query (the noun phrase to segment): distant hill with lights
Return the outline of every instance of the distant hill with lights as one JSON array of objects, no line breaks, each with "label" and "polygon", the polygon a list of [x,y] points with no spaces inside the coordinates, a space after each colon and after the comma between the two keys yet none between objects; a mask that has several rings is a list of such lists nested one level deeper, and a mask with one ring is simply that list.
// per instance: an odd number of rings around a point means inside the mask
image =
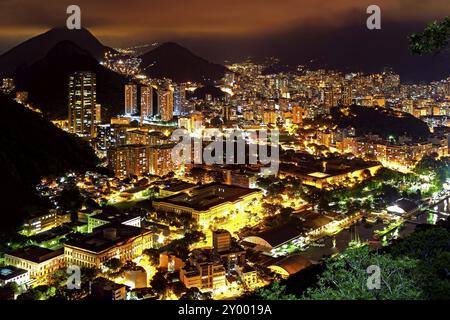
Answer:
[{"label": "distant hill with lights", "polygon": [[206,84],[213,84],[215,80],[220,80],[228,69],[220,64],[212,63],[196,55],[187,49],[178,44],[171,42],[163,43],[162,45],[141,56],[142,60],[142,68],[145,74],[152,78],[169,78],[178,83],[187,82],[196,82]]},{"label": "distant hill with lights", "polygon": [[97,158],[89,145],[84,141],[59,129],[38,114],[13,101],[8,97],[0,93],[0,107],[2,111],[2,117],[0,117],[0,126],[2,130],[0,137],[1,148],[0,153],[0,170],[3,183],[2,194],[2,222],[0,227],[2,231],[12,227],[19,223],[26,213],[24,207],[34,205],[37,200],[34,194],[34,186],[45,176],[62,174],[69,170],[82,171],[94,169],[97,163]]},{"label": "distant hill with lights", "polygon": [[210,96],[214,99],[224,99],[225,95],[225,94],[220,88],[213,86],[211,86],[207,85],[209,86],[200,87],[196,89],[193,93],[189,94],[189,97],[195,98],[201,100],[205,100],[207,95],[212,95]]},{"label": "distant hill with lights", "polygon": [[331,109],[331,121],[340,127],[344,128],[349,126],[354,127],[358,135],[367,134],[376,134],[387,139],[390,135],[396,137],[403,136],[407,136],[417,140],[426,139],[430,134],[428,126],[422,121],[407,113],[379,107],[366,107],[354,105],[350,107],[335,107]]}]

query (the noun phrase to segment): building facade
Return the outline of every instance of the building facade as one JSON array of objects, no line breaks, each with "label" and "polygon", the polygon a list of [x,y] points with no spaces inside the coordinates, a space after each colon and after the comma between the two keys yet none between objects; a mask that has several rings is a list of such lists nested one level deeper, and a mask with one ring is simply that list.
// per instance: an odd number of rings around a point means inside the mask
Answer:
[{"label": "building facade", "polygon": [[76,265],[82,267],[95,267],[100,268],[104,263],[113,258],[117,258],[122,262],[130,261],[140,256],[144,250],[152,247],[153,243],[153,234],[150,230],[124,225],[108,225],[98,228],[94,234],[87,236],[79,241],[68,242],[64,246],[64,257],[67,265]]},{"label": "building facade", "polygon": [[96,74],[89,72],[77,72],[69,77],[69,96],[68,117],[69,131],[80,136],[90,138],[95,137],[96,125],[100,119],[96,119],[100,112],[96,109],[100,108],[96,101]]},{"label": "building facade", "polygon": [[12,266],[23,269],[28,271],[30,278],[37,278],[51,274],[64,266],[64,254],[62,250],[55,251],[48,249],[35,246],[31,246],[21,249],[5,254],[5,263]]}]

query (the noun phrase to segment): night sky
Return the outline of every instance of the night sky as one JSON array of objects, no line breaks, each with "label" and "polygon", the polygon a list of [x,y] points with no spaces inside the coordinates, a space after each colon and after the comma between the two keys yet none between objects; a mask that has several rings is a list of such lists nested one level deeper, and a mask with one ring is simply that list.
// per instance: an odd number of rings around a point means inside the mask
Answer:
[{"label": "night sky", "polygon": [[[409,57],[407,49],[407,34],[422,30],[426,22],[450,15],[450,6],[448,0],[346,0],[222,0],[166,0],[129,0],[125,1],[87,0],[0,0],[0,53],[17,44],[52,27],[65,25],[67,5],[76,3],[82,8],[82,24],[108,46],[124,46],[141,44],[157,41],[176,41],[190,48],[196,53],[216,62],[240,59],[247,56],[259,57],[273,55],[281,58],[286,62],[296,64],[308,63],[312,60],[321,66],[353,70],[376,71],[385,66],[390,67],[412,79],[428,79],[450,74],[450,58],[447,54],[431,57]],[[378,4],[382,10],[382,30],[370,31],[366,29],[366,8],[371,4]]]}]

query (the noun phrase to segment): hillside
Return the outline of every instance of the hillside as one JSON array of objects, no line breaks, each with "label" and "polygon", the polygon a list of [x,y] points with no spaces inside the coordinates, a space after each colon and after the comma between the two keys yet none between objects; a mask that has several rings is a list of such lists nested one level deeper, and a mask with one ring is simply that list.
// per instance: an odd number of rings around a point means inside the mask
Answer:
[{"label": "hillside", "polygon": [[147,76],[154,78],[169,78],[178,83],[193,81],[206,84],[211,84],[215,81],[220,80],[224,75],[227,70],[224,66],[212,63],[202,58],[197,56],[187,49],[175,43],[168,42],[161,45],[155,49],[141,56],[142,60],[142,67]]},{"label": "hillside", "polygon": [[99,61],[103,58],[105,50],[108,49],[86,29],[76,30],[69,30],[66,28],[54,28],[46,32],[30,39],[13,48],[0,56],[0,78],[12,76],[18,69],[27,67],[45,57],[54,46],[62,41],[70,41],[74,43],[79,47],[86,51],[97,60]]},{"label": "hillside", "polygon": [[29,91],[29,100],[44,112],[45,118],[54,119],[67,118],[68,92],[68,80],[70,75],[78,71],[90,71],[95,73],[97,77],[97,102],[102,105],[102,119],[107,120],[112,117],[123,111],[124,91],[124,85],[128,82],[125,78],[118,74],[100,65],[92,55],[72,42],[66,41],[62,41],[55,45],[44,58],[36,62],[30,66],[22,69],[17,72],[14,77],[16,81],[17,90]]},{"label": "hillside", "polygon": [[23,107],[4,95],[0,93],[0,107],[2,111],[2,117],[0,117],[0,126],[2,130],[0,137],[1,148],[0,153],[0,169],[4,184],[2,194],[2,218],[1,229],[6,230],[19,222],[26,214],[25,207],[35,204],[34,187],[43,176],[62,174],[69,170],[78,170],[82,171],[95,168],[98,160],[87,143],[75,137],[60,130],[39,115]]},{"label": "hillside", "polygon": [[430,134],[428,127],[424,122],[409,114],[384,108],[371,108],[354,105],[350,107],[335,107],[331,109],[331,117],[333,122],[340,127],[344,128],[350,126],[355,128],[358,135],[365,134],[376,134],[382,137],[386,138],[390,136],[398,137],[403,135],[418,140],[426,139]]}]

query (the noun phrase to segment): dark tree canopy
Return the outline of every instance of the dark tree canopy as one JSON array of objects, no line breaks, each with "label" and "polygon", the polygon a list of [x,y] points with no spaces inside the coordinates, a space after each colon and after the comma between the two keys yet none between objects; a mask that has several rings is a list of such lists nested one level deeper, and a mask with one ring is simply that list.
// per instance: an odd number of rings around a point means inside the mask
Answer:
[{"label": "dark tree canopy", "polygon": [[448,45],[450,37],[450,17],[446,17],[441,21],[434,21],[428,24],[423,32],[414,33],[409,37],[410,45],[410,49],[413,54],[422,54],[439,53],[443,51]]}]

